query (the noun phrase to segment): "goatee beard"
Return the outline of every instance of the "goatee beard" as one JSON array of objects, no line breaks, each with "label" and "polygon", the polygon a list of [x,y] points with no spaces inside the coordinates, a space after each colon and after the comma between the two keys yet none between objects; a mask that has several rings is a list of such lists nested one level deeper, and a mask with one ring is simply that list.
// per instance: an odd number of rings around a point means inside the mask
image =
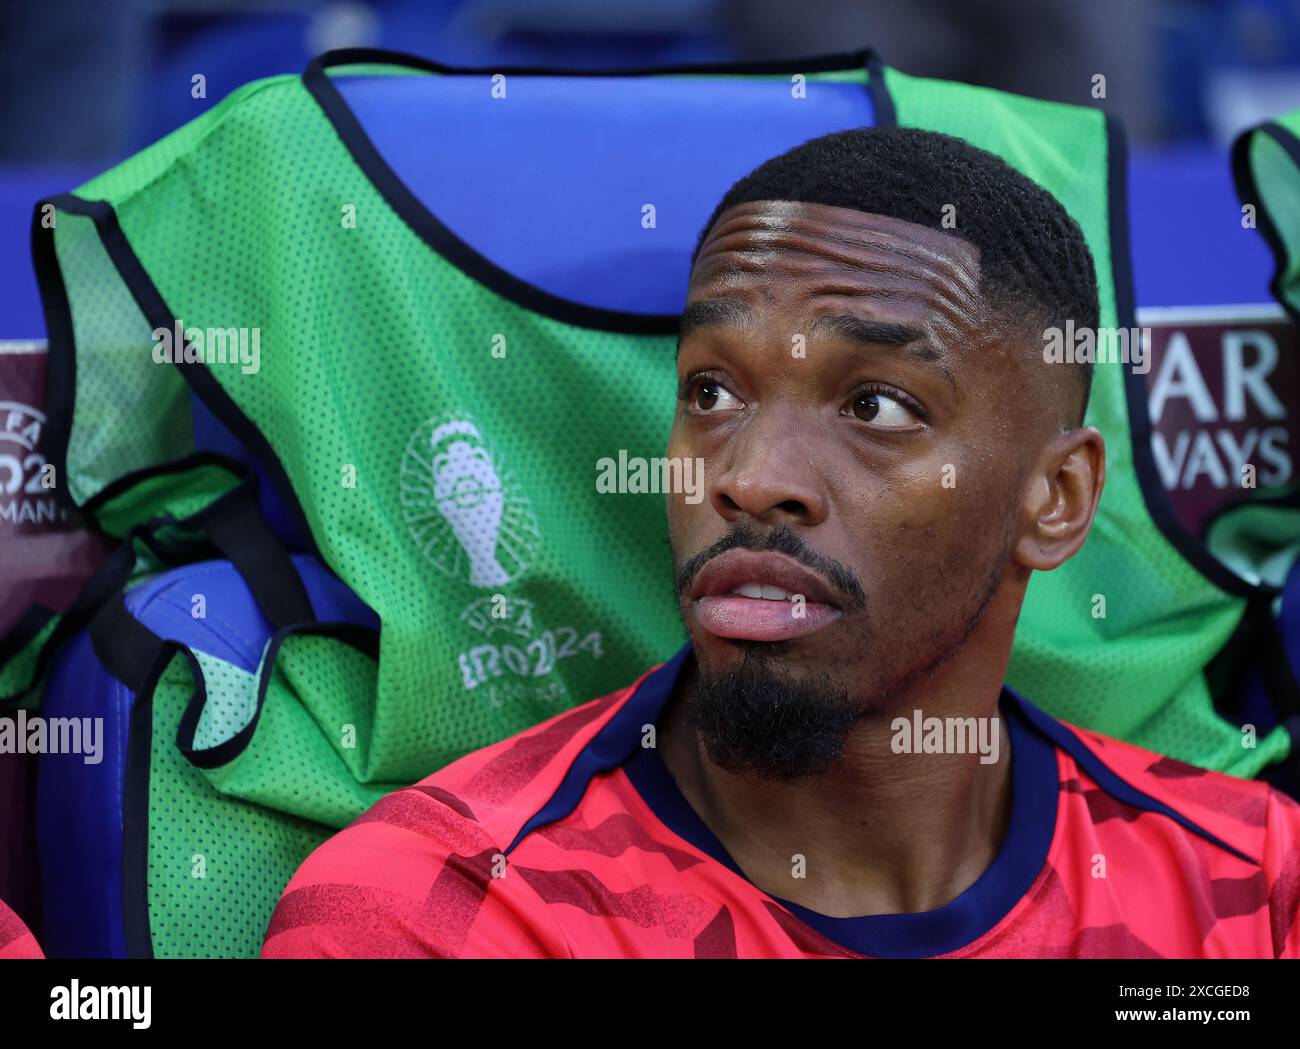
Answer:
[{"label": "goatee beard", "polygon": [[[990,559],[987,574],[972,587],[968,607],[908,645],[873,637],[863,608],[862,590],[848,571],[830,562],[826,572],[834,572],[841,588],[852,592],[857,626],[854,649],[878,657],[867,661],[876,671],[852,680],[857,698],[851,698],[843,680],[822,669],[792,675],[780,662],[790,649],[790,642],[747,642],[740,668],[728,673],[707,673],[693,653],[695,672],[686,703],[686,719],[715,766],[730,774],[762,780],[792,782],[824,775],[843,757],[852,730],[865,716],[887,713],[919,684],[960,652],[978,627],[997,593],[1014,541],[1014,516],[1007,515],[996,555]],[[731,546],[761,547],[742,527],[689,564],[676,580],[679,601],[699,565]],[[777,528],[768,537],[762,548],[778,548],[808,562],[801,539]]]},{"label": "goatee beard", "polygon": [[741,667],[732,673],[706,674],[699,666],[687,704],[687,721],[715,765],[731,774],[763,780],[792,782],[825,774],[843,754],[849,733],[867,711],[851,702],[846,690],[824,672],[796,678],[770,659],[769,645],[749,647]]}]

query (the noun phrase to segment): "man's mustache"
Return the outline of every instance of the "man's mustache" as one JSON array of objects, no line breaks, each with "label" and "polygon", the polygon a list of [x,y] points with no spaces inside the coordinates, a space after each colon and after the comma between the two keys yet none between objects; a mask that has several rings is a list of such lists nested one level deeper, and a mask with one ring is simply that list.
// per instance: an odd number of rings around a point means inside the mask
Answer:
[{"label": "man's mustache", "polygon": [[791,557],[816,572],[829,582],[843,598],[842,606],[845,612],[865,607],[865,592],[856,575],[845,566],[812,550],[799,535],[787,525],[781,525],[761,533],[741,523],[735,526],[725,537],[686,561],[678,572],[676,584],[678,597],[688,592],[693,578],[709,561],[727,551],[738,548],[756,551],[775,551]]}]

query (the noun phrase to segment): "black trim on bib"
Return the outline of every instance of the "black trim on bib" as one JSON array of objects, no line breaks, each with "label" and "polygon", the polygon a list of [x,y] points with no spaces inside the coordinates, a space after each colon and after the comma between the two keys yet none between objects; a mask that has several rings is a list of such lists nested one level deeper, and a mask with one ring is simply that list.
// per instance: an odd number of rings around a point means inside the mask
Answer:
[{"label": "black trim on bib", "polygon": [[876,127],[896,127],[898,122],[896,106],[889,92],[883,63],[878,54],[868,48],[866,55],[866,65],[868,72],[867,86],[873,105],[873,116]]},{"label": "black trim on bib", "polygon": [[[66,478],[68,441],[75,404],[75,350],[69,305],[53,245],[53,230],[39,230],[39,220],[33,226],[33,249],[42,299],[46,307],[50,365],[60,384],[52,389],[47,413],[53,424],[47,428],[49,459]],[[282,463],[266,439],[202,363],[187,364],[180,359],[173,364],[199,399],[266,469],[307,550],[327,565],[317,546],[313,532]],[[43,204],[52,203],[60,210],[93,220],[103,248],[146,321],[153,328],[173,328],[177,320],[126,238],[113,207],[105,200],[90,201],[68,194],[43,199],[36,207],[37,217]],[[196,452],[177,460],[119,477],[110,487],[115,494],[144,479],[213,461],[214,453]],[[107,489],[86,502],[86,508],[97,506],[106,496]],[[236,464],[236,474],[247,472],[243,464]],[[77,508],[69,494],[67,502]]]},{"label": "black trim on bib", "polygon": [[509,65],[468,66],[448,64],[410,53],[378,48],[355,47],[329,50],[309,61],[308,70],[350,65],[384,65],[405,67],[444,75],[528,75],[558,77],[634,77],[679,74],[719,74],[754,75],[837,71],[865,65],[875,52],[870,48],[791,58],[672,64],[608,68],[578,68],[548,65]]},{"label": "black trim on bib", "polygon": [[296,636],[319,636],[335,639],[367,655],[376,663],[379,658],[379,632],[357,624],[336,622],[323,623],[312,622],[287,626],[277,631],[266,645],[258,671],[257,697],[254,712],[248,723],[233,736],[214,747],[199,749],[194,746],[195,735],[206,703],[206,696],[201,688],[196,690],[185,710],[177,730],[176,743],[178,749],[189,762],[199,769],[217,768],[229,763],[242,754],[252,741],[258,727],[268,688],[280,648],[288,638]]},{"label": "black trim on bib", "polygon": [[101,507],[145,481],[172,474],[179,474],[207,465],[217,466],[226,469],[236,481],[250,475],[246,465],[222,453],[210,451],[199,451],[169,462],[139,469],[120,475],[82,503],[78,510],[84,514],[96,514]]},{"label": "black trim on bib", "polygon": [[377,149],[325,70],[335,66],[373,64],[410,68],[438,74],[469,75],[509,75],[625,77],[699,73],[763,74],[830,71],[865,67],[877,124],[895,124],[895,109],[887,91],[879,58],[869,49],[839,54],[778,61],[682,65],[606,70],[548,68],[532,66],[466,67],[447,65],[412,55],[375,49],[355,48],[330,51],[312,60],[301,77],[304,85],[322,110],[360,170],[398,217],[438,255],[492,292],[529,310],[573,326],[634,335],[671,335],[677,333],[681,315],[638,313],[595,307],[552,294],[504,270],[459,237],[407,187]]},{"label": "black trim on bib", "polygon": [[159,639],[135,620],[119,599],[114,610],[98,622],[105,644],[111,646],[115,635],[126,636],[144,629],[157,643],[156,654],[146,676],[136,691],[131,711],[123,793],[122,902],[123,933],[127,958],[153,958],[154,954],[150,923],[148,842],[153,731],[153,699],[160,679],[177,653],[184,657],[195,685],[194,694],[204,693],[204,682],[201,668],[191,649],[177,642]]},{"label": "black trim on bib", "polygon": [[278,628],[293,624],[314,621],[315,617],[307,592],[286,550],[262,517],[254,500],[246,499],[227,507],[219,500],[193,517],[194,524],[205,532],[213,544],[234,566],[251,591],[258,606],[271,625]]},{"label": "black trim on bib", "polygon": [[160,654],[153,671],[132,704],[123,787],[122,870],[122,911],[124,944],[127,957],[151,959],[154,955],[149,917],[148,857],[149,786],[151,766],[153,691],[169,660]]},{"label": "black trim on bib", "polygon": [[[57,479],[67,482],[67,459],[76,381],[75,337],[70,306],[57,257],[54,228],[42,226],[42,208],[53,205],[56,224],[58,211],[76,198],[64,195],[38,202],[34,208],[30,239],[34,271],[37,281],[47,333],[46,423],[43,435],[46,461],[55,467]],[[66,509],[75,511],[77,507],[65,483],[55,483],[56,501]]]},{"label": "black trim on bib", "polygon": [[1254,205],[1256,213],[1256,227],[1268,245],[1275,263],[1275,271],[1269,290],[1295,322],[1300,325],[1300,312],[1283,293],[1282,281],[1289,265],[1287,250],[1274,217],[1261,198],[1249,157],[1251,139],[1256,133],[1263,134],[1277,142],[1296,166],[1300,170],[1300,140],[1279,124],[1270,121],[1242,133],[1233,144],[1231,154],[1231,167],[1238,198],[1244,204]]}]

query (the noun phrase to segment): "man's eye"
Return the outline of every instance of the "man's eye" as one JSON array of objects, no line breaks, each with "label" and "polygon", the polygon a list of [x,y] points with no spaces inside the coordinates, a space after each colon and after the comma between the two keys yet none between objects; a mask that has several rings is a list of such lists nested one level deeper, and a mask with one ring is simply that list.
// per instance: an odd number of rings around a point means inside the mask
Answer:
[{"label": "man's eye", "polygon": [[719,411],[735,410],[743,406],[738,398],[733,394],[719,381],[707,378],[698,378],[687,382],[684,396],[689,410],[701,413],[713,413]]},{"label": "man's eye", "polygon": [[866,422],[883,429],[910,429],[918,422],[918,414],[900,397],[877,390],[864,390],[855,395],[847,406],[850,414],[861,421]]}]

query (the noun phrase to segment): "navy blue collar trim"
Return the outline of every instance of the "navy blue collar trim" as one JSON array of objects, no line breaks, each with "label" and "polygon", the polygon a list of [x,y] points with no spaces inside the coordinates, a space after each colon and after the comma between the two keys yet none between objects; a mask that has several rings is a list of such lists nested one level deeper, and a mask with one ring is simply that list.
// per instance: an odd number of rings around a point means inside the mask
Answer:
[{"label": "navy blue collar trim", "polygon": [[1022,698],[1018,697],[1025,716],[1032,722],[1035,728],[1073,758],[1076,764],[1106,792],[1121,802],[1143,810],[1163,815],[1220,848],[1253,865],[1259,865],[1260,861],[1231,846],[1177,810],[1128,783],[1117,774],[1066,725],[1054,719]]},{"label": "navy blue collar trim", "polygon": [[[773,895],[773,900],[832,941],[856,953],[877,957],[927,957],[951,952],[975,940],[1002,919],[1028,891],[1045,864],[1055,829],[1059,776],[1054,747],[1021,715],[1015,696],[1006,691],[1002,705],[1011,741],[1012,812],[1006,837],[992,864],[973,885],[945,906],[928,912],[841,918],[824,915]],[[743,872],[685,799],[654,748],[642,748],[625,764],[624,770],[649,807],[671,830],[742,877]]]},{"label": "navy blue collar trim", "polygon": [[622,765],[640,746],[644,726],[655,724],[671,696],[680,671],[693,650],[687,644],[675,657],[646,676],[637,690],[625,700],[617,712],[576,757],[557,790],[540,810],[526,822],[504,852],[507,856],[530,833],[538,827],[563,819],[575,809],[594,776]]},{"label": "navy blue collar trim", "polygon": [[[1125,782],[1105,765],[1069,728],[1047,715],[1010,688],[1005,686],[1000,704],[1011,740],[1012,813],[1006,838],[992,864],[972,886],[944,907],[921,913],[839,918],[819,914],[792,902],[773,897],[776,902],[833,941],[857,953],[878,957],[928,957],[958,950],[995,926],[1028,890],[1044,866],[1055,831],[1059,786],[1056,747],[1063,748],[1100,787],[1128,805],[1168,816],[1191,831],[1247,861],[1254,862],[1168,806]],[[678,835],[743,878],[743,872],[683,796],[654,749],[640,746],[645,727],[657,723],[693,650],[688,643],[668,662],[654,670],[577,756],[554,794],[523,826],[505,852],[509,854],[531,831],[569,815],[577,806],[594,776],[620,766],[659,820]]]}]

